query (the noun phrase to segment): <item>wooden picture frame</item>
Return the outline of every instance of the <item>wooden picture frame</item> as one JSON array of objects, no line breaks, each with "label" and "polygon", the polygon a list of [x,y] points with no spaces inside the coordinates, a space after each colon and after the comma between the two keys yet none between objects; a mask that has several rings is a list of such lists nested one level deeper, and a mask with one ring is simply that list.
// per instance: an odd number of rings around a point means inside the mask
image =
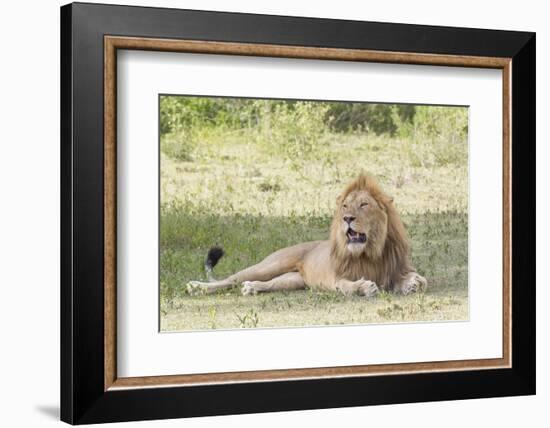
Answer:
[{"label": "wooden picture frame", "polygon": [[[85,4],[76,3],[61,7],[61,169],[62,214],[61,223],[61,419],[74,424],[378,404],[531,394],[535,393],[535,209],[535,34],[529,33],[240,14]],[[116,375],[116,54],[120,49],[313,59],[491,68],[503,70],[503,95],[503,289],[502,358],[397,364],[373,365],[122,378]]]}]

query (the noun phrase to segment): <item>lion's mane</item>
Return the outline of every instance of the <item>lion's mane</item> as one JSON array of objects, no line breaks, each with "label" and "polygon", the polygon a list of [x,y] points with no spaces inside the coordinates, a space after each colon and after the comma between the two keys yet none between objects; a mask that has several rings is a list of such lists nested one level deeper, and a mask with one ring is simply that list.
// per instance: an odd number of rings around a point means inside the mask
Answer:
[{"label": "lion's mane", "polygon": [[[357,280],[364,277],[374,281],[382,290],[392,290],[395,284],[413,269],[410,260],[410,249],[406,231],[390,197],[382,191],[376,181],[371,175],[363,173],[346,187],[344,191],[337,200],[337,209],[332,223],[330,236],[331,250],[331,261],[337,277],[352,280]],[[368,236],[367,246],[362,254],[354,257],[346,248],[346,238],[340,231],[341,218],[340,214],[341,204],[349,193],[359,190],[367,191],[377,202],[385,216],[379,216],[376,232]]]}]

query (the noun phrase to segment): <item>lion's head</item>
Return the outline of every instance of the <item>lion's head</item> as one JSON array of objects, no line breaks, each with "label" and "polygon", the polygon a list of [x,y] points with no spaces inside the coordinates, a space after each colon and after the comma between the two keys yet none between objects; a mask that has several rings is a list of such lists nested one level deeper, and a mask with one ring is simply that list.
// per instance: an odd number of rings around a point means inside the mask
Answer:
[{"label": "lion's head", "polygon": [[371,175],[363,173],[348,185],[343,192],[337,199],[337,205],[331,228],[331,255],[338,274],[344,275],[350,279],[368,276],[380,285],[390,286],[398,276],[409,268],[409,246],[404,227],[393,205],[393,199],[384,193]]}]

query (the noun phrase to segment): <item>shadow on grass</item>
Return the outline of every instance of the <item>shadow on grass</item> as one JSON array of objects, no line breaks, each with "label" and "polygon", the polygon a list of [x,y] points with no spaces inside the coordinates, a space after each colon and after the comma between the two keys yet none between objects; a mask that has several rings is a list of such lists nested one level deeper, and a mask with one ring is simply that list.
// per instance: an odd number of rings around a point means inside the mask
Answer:
[{"label": "shadow on grass", "polygon": [[[221,245],[227,254],[216,267],[215,274],[221,278],[260,261],[275,250],[306,241],[327,239],[331,218],[327,216],[309,217],[274,217],[235,215],[218,216],[208,214],[205,209],[191,214],[182,207],[172,206],[162,208],[160,238],[161,260],[160,278],[161,284],[161,301],[169,305],[176,298],[185,296],[185,284],[190,280],[204,279],[203,262],[208,249],[214,245]],[[467,290],[468,226],[467,214],[455,212],[425,213],[402,216],[411,242],[413,263],[419,272],[428,278],[430,293],[447,292],[453,289]]]}]

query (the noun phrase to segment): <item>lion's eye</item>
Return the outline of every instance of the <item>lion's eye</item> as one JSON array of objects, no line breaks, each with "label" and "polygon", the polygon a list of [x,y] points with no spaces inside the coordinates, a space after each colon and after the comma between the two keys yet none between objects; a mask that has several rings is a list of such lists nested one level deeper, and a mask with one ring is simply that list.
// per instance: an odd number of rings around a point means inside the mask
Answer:
[{"label": "lion's eye", "polygon": [[343,207],[345,209],[349,208],[348,207],[347,204],[343,204],[342,208]]},{"label": "lion's eye", "polygon": [[361,203],[360,207],[363,208],[367,206],[368,206],[368,202],[364,202],[362,203]]}]

